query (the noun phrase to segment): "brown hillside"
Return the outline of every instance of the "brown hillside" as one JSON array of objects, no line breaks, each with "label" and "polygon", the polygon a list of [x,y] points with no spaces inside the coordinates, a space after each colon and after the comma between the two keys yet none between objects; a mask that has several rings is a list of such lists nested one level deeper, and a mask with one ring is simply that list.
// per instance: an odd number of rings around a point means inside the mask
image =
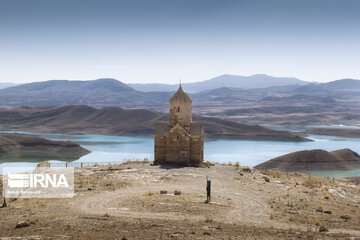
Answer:
[{"label": "brown hillside", "polygon": [[[123,135],[138,136],[152,136],[153,134],[155,123],[159,121],[168,121],[168,114],[160,113],[142,109],[124,109],[116,107],[106,107],[99,109],[83,105],[68,105],[60,107],[23,107],[8,109],[0,109],[0,125],[3,129],[20,130],[34,132],[76,133],[91,134]],[[195,116],[194,114],[193,121],[205,123],[205,136],[208,138],[221,138],[240,139],[259,140],[282,141],[292,141],[296,142],[309,140],[287,131],[278,131],[270,129],[257,125],[253,126],[215,118]]]},{"label": "brown hillside", "polygon": [[343,149],[337,150],[330,152],[331,154],[336,156],[339,159],[343,161],[359,161],[360,159],[360,155],[353,151],[347,148]]}]

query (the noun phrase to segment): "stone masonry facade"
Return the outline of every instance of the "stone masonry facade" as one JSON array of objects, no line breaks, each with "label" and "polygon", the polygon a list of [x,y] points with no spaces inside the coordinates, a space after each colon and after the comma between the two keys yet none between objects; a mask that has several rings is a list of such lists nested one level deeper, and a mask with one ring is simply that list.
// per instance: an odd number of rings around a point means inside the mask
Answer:
[{"label": "stone masonry facade", "polygon": [[189,96],[185,93],[180,85],[179,89],[177,91],[171,98],[169,101],[170,107],[169,122],[158,122],[155,127],[154,140],[154,164],[172,164],[186,166],[198,166],[203,162],[204,140],[204,127],[203,123],[192,123],[192,101]]}]

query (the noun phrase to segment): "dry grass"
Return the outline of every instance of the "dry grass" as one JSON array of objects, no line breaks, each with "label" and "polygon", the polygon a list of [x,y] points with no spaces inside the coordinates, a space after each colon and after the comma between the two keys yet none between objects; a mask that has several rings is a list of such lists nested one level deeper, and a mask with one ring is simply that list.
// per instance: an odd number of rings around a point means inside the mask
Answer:
[{"label": "dry grass", "polygon": [[77,191],[86,191],[99,189],[103,190],[112,191],[123,187],[126,186],[126,182],[118,179],[101,178],[98,176],[89,175],[91,176],[81,176],[75,177],[74,182],[76,192]]},{"label": "dry grass", "polygon": [[274,178],[283,178],[284,173],[283,173],[276,171],[265,171],[268,173],[266,174]]},{"label": "dry grass", "polygon": [[144,160],[139,159],[133,160],[127,160],[123,162],[124,165],[128,164],[137,163],[148,163],[152,162],[147,158],[142,159]]},{"label": "dry grass", "polygon": [[322,186],[323,184],[323,182],[321,178],[313,177],[314,176],[309,176],[303,183],[303,184],[305,187],[314,188],[318,188]]}]

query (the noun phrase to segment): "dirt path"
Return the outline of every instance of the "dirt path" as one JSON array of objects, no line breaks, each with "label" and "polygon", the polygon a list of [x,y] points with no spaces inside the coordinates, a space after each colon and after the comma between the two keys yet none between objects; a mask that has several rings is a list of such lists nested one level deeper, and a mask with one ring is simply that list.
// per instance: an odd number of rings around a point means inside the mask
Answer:
[{"label": "dirt path", "polygon": [[[309,194],[307,189],[301,187],[295,188],[298,184],[296,179],[287,183],[281,178],[270,183],[266,183],[263,178],[264,175],[259,173],[245,173],[240,177],[239,169],[232,166],[214,166],[210,168],[176,168],[164,169],[156,166],[142,165],[137,165],[132,168],[119,170],[116,174],[121,175],[123,179],[127,181],[127,187],[112,191],[88,193],[80,193],[74,200],[71,208],[79,214],[111,215],[109,216],[161,220],[182,220],[191,222],[210,221],[232,224],[273,227],[277,229],[296,229],[300,231],[308,231],[310,225],[311,231],[317,231],[319,225],[315,224],[317,216],[312,217],[303,216],[300,209],[306,209],[306,214],[314,214],[308,204],[314,205],[314,193]],[[206,191],[206,175],[211,175],[212,183],[212,204],[204,204]],[[343,229],[344,224],[339,221],[331,231],[335,233],[348,233],[353,235],[360,236],[360,230]],[[181,196],[173,195],[174,189],[182,192]],[[167,190],[169,194],[161,195],[160,190]],[[323,189],[315,194],[321,197]],[[276,210],[274,218],[274,205],[282,211]]]},{"label": "dirt path", "polygon": [[[89,213],[102,215],[107,214],[114,216],[156,219],[189,219],[193,222],[210,218],[216,221],[230,223],[244,223],[266,225],[272,224],[269,218],[269,208],[265,198],[245,186],[233,184],[233,180],[237,173],[233,168],[224,169],[225,168],[195,169],[191,169],[190,174],[188,169],[169,169],[165,175],[163,169],[155,168],[149,170],[137,169],[128,172],[132,183],[130,187],[109,192],[79,195],[73,205],[74,210],[89,214]],[[203,210],[205,197],[205,185],[206,183],[205,176],[210,173],[212,180],[212,203],[206,206],[207,210]],[[171,194],[175,189],[182,192],[181,198],[172,194],[162,195],[159,194],[160,190],[166,190]],[[163,211],[159,205],[170,205],[174,204],[174,208],[169,211]],[[143,208],[139,208],[139,201],[148,200],[149,204]],[[166,181],[157,181],[164,175],[168,176]],[[182,208],[181,204],[190,205],[190,212],[185,205],[182,210]],[[148,191],[154,194],[152,196],[147,196]]]}]

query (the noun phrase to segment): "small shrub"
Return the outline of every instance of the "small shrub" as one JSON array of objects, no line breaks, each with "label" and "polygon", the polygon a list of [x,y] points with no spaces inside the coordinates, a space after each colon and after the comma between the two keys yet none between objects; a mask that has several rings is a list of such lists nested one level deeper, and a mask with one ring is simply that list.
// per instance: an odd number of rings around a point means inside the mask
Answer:
[{"label": "small shrub", "polygon": [[209,217],[206,217],[205,222],[209,223],[213,222],[213,218]]},{"label": "small shrub", "polygon": [[281,173],[276,171],[268,171],[268,175],[269,175],[275,178],[280,178],[281,177]]},{"label": "small shrub", "polygon": [[314,224],[317,226],[321,225],[320,224],[320,220],[317,218],[314,219]]},{"label": "small shrub", "polygon": [[155,194],[151,191],[148,191],[148,192],[143,195],[146,196],[151,196]]},{"label": "small shrub", "polygon": [[324,199],[330,199],[330,193],[326,192],[324,195]]}]

